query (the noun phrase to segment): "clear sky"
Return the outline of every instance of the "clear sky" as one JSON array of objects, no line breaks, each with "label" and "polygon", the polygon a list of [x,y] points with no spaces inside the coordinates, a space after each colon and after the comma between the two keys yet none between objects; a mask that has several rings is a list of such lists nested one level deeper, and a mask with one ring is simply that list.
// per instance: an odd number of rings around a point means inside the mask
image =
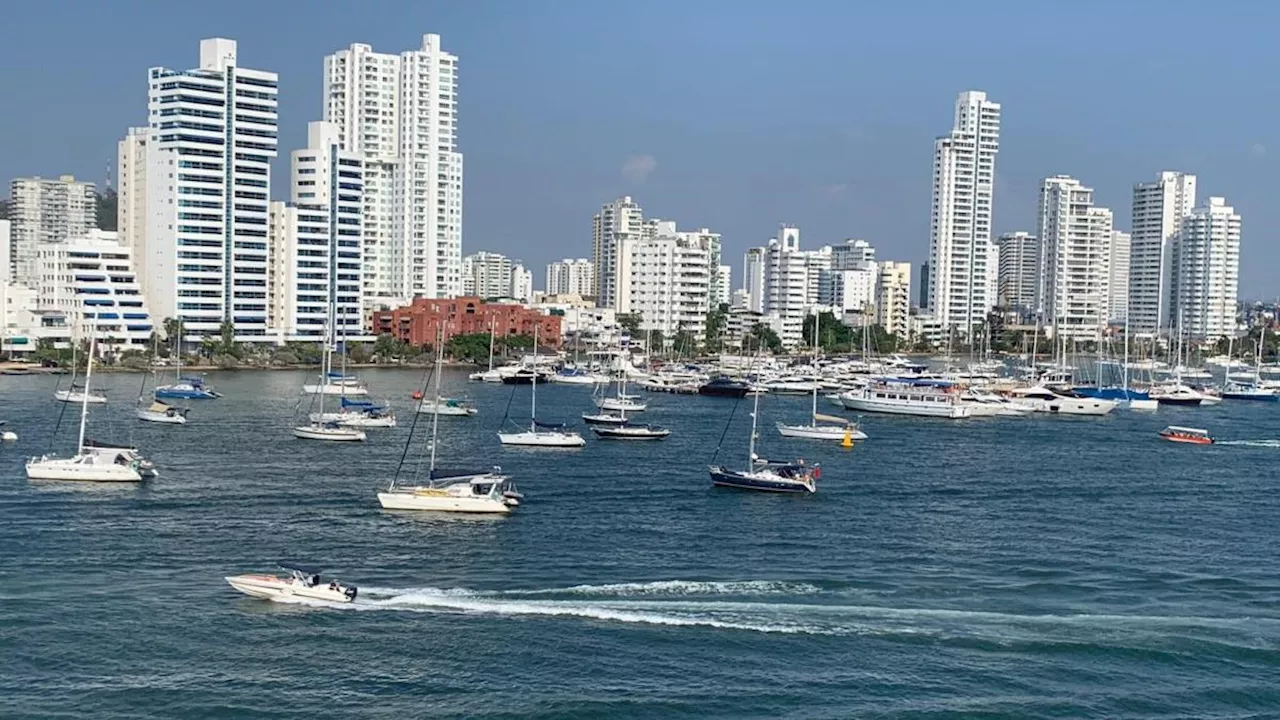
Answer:
[{"label": "clear sky", "polygon": [[273,194],[281,196],[288,152],[305,143],[305,124],[321,116],[322,57],[357,41],[386,53],[416,48],[423,33],[439,33],[446,49],[460,56],[460,146],[465,155],[464,252],[495,250],[525,260],[541,288],[546,261],[590,255],[590,216],[605,200],[630,193],[650,215],[719,231],[739,285],[742,251],[771,237],[780,221],[799,224],[804,248],[860,236],[874,243],[881,259],[921,261],[927,257],[932,139],[949,131],[955,93],[977,88],[1004,105],[995,205],[996,231],[1034,230],[1039,179],[1067,173],[1096,189],[1097,202],[1115,210],[1117,229],[1128,229],[1131,185],[1166,169],[1197,173],[1199,196],[1222,195],[1243,215],[1241,295],[1254,298],[1280,295],[1279,249],[1273,239],[1280,228],[1280,100],[1274,78],[1280,55],[1275,38],[1280,2],[1117,0],[944,2],[652,0],[624,4],[607,0],[424,0],[198,3],[70,0],[58,3],[18,3],[4,9],[0,35],[0,178],[71,173],[101,183],[126,127],[146,123],[146,71],[151,66],[195,67],[201,37],[236,38],[241,65],[280,73],[281,155]]}]

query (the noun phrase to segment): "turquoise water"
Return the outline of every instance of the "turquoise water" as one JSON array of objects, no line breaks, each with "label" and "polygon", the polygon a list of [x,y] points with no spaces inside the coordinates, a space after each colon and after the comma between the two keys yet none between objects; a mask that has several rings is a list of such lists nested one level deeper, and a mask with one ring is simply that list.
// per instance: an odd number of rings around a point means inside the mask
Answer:
[{"label": "turquoise water", "polygon": [[[1280,714],[1280,494],[1280,406],[1242,403],[1087,419],[1048,417],[957,421],[867,417],[869,441],[853,449],[776,437],[773,421],[801,421],[809,410],[806,398],[764,398],[761,409],[763,456],[801,456],[824,465],[818,495],[787,497],[710,488],[706,471],[733,400],[655,395],[644,418],[676,431],[664,443],[603,443],[591,438],[583,451],[503,450],[494,437],[512,388],[468,384],[452,371],[446,384],[477,399],[479,417],[441,420],[440,465],[503,466],[528,498],[513,516],[497,519],[381,512],[374,495],[396,469],[411,418],[409,392],[422,381],[418,371],[377,371],[367,379],[400,410],[401,428],[370,431],[370,443],[347,445],[295,441],[288,432],[303,373],[212,374],[225,399],[194,403],[189,426],[139,424],[130,415],[139,377],[108,376],[112,404],[93,411],[91,437],[137,442],[154,458],[163,476],[137,487],[28,482],[21,469],[25,456],[74,444],[75,408],[69,408],[57,440],[49,438],[61,406],[51,398],[55,378],[0,377],[0,414],[21,439],[0,449],[0,714],[29,717],[732,717],[1265,717]],[[271,570],[281,559],[317,565],[362,589],[353,607],[288,605],[246,599],[224,584],[223,575]],[[571,420],[589,407],[589,389],[540,387],[541,418]],[[1167,423],[1208,427],[1225,443],[1211,447],[1175,446],[1154,436]],[[744,462],[749,405],[742,404],[725,441],[731,464]],[[527,388],[517,389],[511,413],[527,417]]]}]

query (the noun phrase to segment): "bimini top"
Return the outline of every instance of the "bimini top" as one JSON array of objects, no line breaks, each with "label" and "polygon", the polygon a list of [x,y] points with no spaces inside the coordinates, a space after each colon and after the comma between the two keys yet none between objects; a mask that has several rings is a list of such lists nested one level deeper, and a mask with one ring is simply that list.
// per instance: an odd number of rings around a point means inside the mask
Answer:
[{"label": "bimini top", "polygon": [[372,401],[366,400],[354,400],[344,397],[341,398],[340,403],[342,407],[353,407],[367,409],[380,409]]},{"label": "bimini top", "polygon": [[896,377],[884,377],[876,379],[878,382],[908,385],[923,387],[927,387],[948,388],[953,387],[957,384],[952,381],[933,379],[910,378]]},{"label": "bimini top", "polygon": [[1195,435],[1208,436],[1210,432],[1206,429],[1177,426],[1168,426],[1161,432],[1168,433],[1172,433],[1188,435]]},{"label": "bimini top", "polygon": [[554,423],[539,421],[535,419],[533,422],[539,428],[555,430],[556,429],[563,429],[568,426],[564,423]]}]

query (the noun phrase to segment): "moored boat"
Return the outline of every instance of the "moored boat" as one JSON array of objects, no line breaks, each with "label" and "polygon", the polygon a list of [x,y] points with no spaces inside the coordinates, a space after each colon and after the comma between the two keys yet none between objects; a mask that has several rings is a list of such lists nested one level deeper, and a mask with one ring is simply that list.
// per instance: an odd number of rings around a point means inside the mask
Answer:
[{"label": "moored boat", "polygon": [[723,376],[712,379],[698,388],[698,394],[705,396],[740,398],[744,397],[752,387],[746,383]]},{"label": "moored boat", "polygon": [[1215,440],[1206,429],[1177,426],[1168,426],[1159,432],[1159,436],[1169,441],[1190,444],[1213,444]]},{"label": "moored boat", "polygon": [[615,426],[598,426],[591,428],[600,439],[625,440],[661,440],[667,438],[671,433],[670,429],[646,424],[624,424]]}]

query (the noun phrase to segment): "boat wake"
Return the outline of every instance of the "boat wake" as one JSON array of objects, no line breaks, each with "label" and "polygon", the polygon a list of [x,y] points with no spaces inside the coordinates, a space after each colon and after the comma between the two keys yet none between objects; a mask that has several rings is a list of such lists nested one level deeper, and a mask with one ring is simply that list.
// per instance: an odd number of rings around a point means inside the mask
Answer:
[{"label": "boat wake", "polygon": [[553,588],[486,591],[461,588],[362,588],[355,603],[345,604],[306,600],[294,602],[313,606],[360,611],[400,611],[513,617],[560,617],[614,623],[679,627],[698,627],[777,634],[848,636],[930,636],[943,639],[966,638],[1012,642],[1037,641],[1047,636],[1112,635],[1118,633],[1203,636],[1207,632],[1225,636],[1217,640],[1234,644],[1263,636],[1280,643],[1280,618],[1226,618],[1168,615],[1072,614],[1022,614],[960,609],[892,607],[841,604],[848,596],[838,591],[824,591],[810,584],[775,581],[720,582],[671,580],[643,583],[624,583]]},{"label": "boat wake", "polygon": [[1280,439],[1264,439],[1262,440],[1246,440],[1224,441],[1217,441],[1213,444],[1219,445],[1232,446],[1260,447],[1273,448],[1280,448]]}]

